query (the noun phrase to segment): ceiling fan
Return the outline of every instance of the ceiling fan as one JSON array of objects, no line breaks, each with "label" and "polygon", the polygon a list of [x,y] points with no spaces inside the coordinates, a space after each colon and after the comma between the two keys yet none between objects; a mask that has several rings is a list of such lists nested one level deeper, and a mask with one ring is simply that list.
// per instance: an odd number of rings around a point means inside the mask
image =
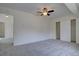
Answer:
[{"label": "ceiling fan", "polygon": [[47,8],[43,8],[42,11],[38,11],[37,13],[40,13],[40,16],[50,16],[50,13],[54,12],[54,10],[48,10]]}]

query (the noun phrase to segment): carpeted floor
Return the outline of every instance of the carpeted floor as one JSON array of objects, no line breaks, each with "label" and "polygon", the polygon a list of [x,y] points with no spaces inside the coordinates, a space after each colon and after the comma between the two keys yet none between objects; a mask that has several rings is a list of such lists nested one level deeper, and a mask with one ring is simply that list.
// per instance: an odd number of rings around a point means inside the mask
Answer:
[{"label": "carpeted floor", "polygon": [[51,39],[53,40],[50,39],[48,40],[43,41],[30,44],[23,45],[6,48],[5,50],[0,51],[0,55],[5,56],[79,56],[79,44],[71,43],[58,40],[55,40]]}]

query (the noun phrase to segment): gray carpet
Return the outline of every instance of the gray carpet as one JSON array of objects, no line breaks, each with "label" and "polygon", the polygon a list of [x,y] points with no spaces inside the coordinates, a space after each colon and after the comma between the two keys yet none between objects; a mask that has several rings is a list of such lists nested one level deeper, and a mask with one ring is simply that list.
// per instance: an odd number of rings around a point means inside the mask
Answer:
[{"label": "gray carpet", "polygon": [[79,44],[71,43],[58,40],[55,40],[51,39],[53,40],[50,39],[48,40],[43,41],[30,44],[23,45],[11,47],[4,49],[6,50],[0,51],[0,55],[5,56],[79,56]]}]

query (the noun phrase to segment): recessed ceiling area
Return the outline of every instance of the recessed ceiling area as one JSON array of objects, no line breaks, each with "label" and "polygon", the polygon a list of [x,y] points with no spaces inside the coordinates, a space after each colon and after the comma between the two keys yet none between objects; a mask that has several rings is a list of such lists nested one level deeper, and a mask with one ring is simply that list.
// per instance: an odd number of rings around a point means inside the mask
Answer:
[{"label": "recessed ceiling area", "polygon": [[52,14],[48,17],[51,17],[56,18],[65,16],[71,14],[71,13],[67,7],[66,7],[64,3],[0,3],[0,7],[9,8],[10,9],[17,10],[25,12],[30,13],[37,16],[36,13],[37,11],[44,7],[51,8],[49,9],[54,9],[56,11],[54,13],[50,13]]}]

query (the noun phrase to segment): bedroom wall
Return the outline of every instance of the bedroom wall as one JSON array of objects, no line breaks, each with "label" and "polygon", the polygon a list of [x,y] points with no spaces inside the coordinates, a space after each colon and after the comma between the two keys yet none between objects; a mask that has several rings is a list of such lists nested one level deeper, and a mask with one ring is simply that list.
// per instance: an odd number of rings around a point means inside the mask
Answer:
[{"label": "bedroom wall", "polygon": [[14,45],[28,44],[31,43],[45,40],[50,39],[51,39],[50,30],[50,23],[52,21],[47,18],[49,17],[45,17],[37,16],[33,15],[26,12],[16,11],[18,10],[14,10],[8,9],[10,10],[4,9],[0,9],[0,12],[3,13],[10,14],[14,16]]},{"label": "bedroom wall", "polygon": [[15,45],[26,44],[40,41],[50,39],[50,20],[41,18],[42,17],[38,17],[25,13],[27,14],[23,13],[19,13],[21,12],[17,13],[16,17],[15,15],[15,19],[14,32],[14,41],[15,39],[14,43]]},{"label": "bedroom wall", "polygon": [[[60,25],[60,40],[66,41],[70,42],[71,40],[71,21],[72,19],[76,19],[77,18],[71,15],[69,16],[67,16],[59,18],[52,20],[51,24],[52,28],[52,32],[51,30],[52,34],[52,38],[55,39],[56,39],[56,22],[60,21],[61,22]],[[77,36],[78,38],[78,34],[79,30],[77,29],[76,34],[77,32]],[[78,28],[78,24],[77,22],[77,27],[76,28]],[[75,39],[78,40],[78,39],[79,38]],[[77,19],[77,21],[78,21],[78,20]]]},{"label": "bedroom wall", "polygon": [[70,25],[70,20],[68,20],[69,18],[68,19],[64,19],[61,21],[59,22],[61,22],[60,29],[61,29],[60,32],[60,38],[61,40],[70,42],[71,40],[71,32],[70,28],[71,30]]},{"label": "bedroom wall", "polygon": [[50,26],[50,30],[51,29],[50,31],[51,33],[50,32],[52,39],[56,39],[56,23],[55,19],[52,19]]},{"label": "bedroom wall", "polygon": [[[71,19],[75,19],[75,17],[71,15],[62,17],[60,18],[53,19],[53,18],[46,17],[42,17],[33,15],[26,12],[19,11],[10,9],[3,9],[5,8],[2,9],[1,7],[0,12],[1,13],[9,14],[14,16],[14,45],[18,45],[27,44],[31,43],[45,40],[50,39],[56,39],[56,22],[59,21],[61,22],[60,27],[61,25],[61,30],[60,33],[61,33],[60,37],[61,35],[60,40],[61,40],[70,42],[71,40],[71,33],[70,29],[71,31],[70,22]],[[79,18],[77,18],[76,25],[77,25],[76,30],[76,36],[77,34],[76,39],[78,44],[79,42],[79,38],[78,34],[79,30],[79,25],[78,27],[79,23]]]},{"label": "bedroom wall", "polygon": [[79,43],[79,18],[76,18],[76,43]]}]

